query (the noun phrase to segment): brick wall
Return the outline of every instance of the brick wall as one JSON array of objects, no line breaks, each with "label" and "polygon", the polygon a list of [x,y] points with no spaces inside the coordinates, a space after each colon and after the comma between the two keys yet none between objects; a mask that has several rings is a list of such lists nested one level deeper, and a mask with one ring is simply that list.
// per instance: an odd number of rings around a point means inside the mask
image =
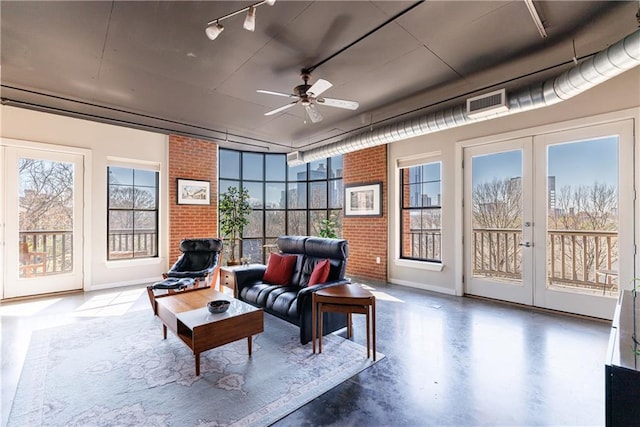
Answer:
[{"label": "brick wall", "polygon": [[[380,146],[345,154],[343,158],[343,185],[382,182],[382,217],[363,218],[359,217],[343,217],[343,237],[349,241],[349,249],[350,253],[347,265],[347,275],[382,281],[387,281],[388,233],[388,213],[387,148],[386,144]],[[376,264],[376,257],[380,257],[380,264]]]},{"label": "brick wall", "polygon": [[[180,254],[179,247],[180,241],[185,238],[216,237],[218,232],[217,215],[217,203],[218,199],[217,182],[217,144],[207,141],[175,135],[169,135],[169,179],[168,183],[169,195],[169,265],[173,263]],[[209,181],[211,186],[211,205],[177,205],[177,178]]]}]

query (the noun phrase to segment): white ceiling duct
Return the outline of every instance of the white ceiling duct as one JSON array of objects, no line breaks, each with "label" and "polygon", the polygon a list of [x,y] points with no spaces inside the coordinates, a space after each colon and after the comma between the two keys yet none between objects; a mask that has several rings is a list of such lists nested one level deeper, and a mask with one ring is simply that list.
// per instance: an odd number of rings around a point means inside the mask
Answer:
[{"label": "white ceiling duct", "polygon": [[297,153],[295,160],[299,163],[317,160],[406,139],[476,122],[548,106],[569,99],[630,69],[640,65],[640,29],[572,68],[553,78],[526,87],[508,94],[508,110],[481,117],[472,118],[467,115],[466,103],[414,118],[385,125],[324,146]]}]

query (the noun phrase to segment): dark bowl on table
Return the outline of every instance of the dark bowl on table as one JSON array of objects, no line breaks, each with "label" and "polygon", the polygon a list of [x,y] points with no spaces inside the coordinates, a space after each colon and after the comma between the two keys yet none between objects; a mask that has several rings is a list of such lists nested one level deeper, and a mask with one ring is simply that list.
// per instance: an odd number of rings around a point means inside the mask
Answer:
[{"label": "dark bowl on table", "polygon": [[210,312],[214,314],[222,313],[226,311],[229,307],[230,305],[230,301],[226,300],[214,300],[207,303],[207,307]]}]

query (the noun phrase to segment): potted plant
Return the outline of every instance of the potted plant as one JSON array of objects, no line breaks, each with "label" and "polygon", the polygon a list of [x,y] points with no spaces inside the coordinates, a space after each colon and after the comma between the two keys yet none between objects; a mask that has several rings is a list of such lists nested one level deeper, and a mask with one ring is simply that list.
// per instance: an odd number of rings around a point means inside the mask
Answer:
[{"label": "potted plant", "polygon": [[337,238],[337,235],[335,229],[337,225],[334,215],[330,215],[327,219],[320,221],[319,236],[325,238]]},{"label": "potted plant", "polygon": [[223,238],[229,242],[230,246],[230,260],[226,263],[229,265],[238,265],[239,261],[235,258],[236,254],[236,243],[241,240],[244,227],[249,223],[249,215],[251,212],[251,207],[249,203],[249,194],[246,188],[238,188],[233,186],[228,188],[226,192],[221,195],[219,204],[220,228]]}]

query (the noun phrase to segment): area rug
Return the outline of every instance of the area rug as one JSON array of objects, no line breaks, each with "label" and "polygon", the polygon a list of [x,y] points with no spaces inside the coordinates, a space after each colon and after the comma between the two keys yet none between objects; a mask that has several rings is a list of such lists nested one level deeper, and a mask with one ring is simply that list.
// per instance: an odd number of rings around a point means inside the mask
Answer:
[{"label": "area rug", "polygon": [[[250,426],[269,425],[373,364],[366,356],[366,348],[336,335],[328,335],[323,339],[323,354],[312,354],[311,343],[302,346],[299,341],[298,328],[265,313],[265,332],[254,337],[252,357],[247,355],[247,343],[244,339],[201,354],[201,376],[195,376],[194,357],[190,350],[169,331],[167,340],[162,339],[161,322],[148,311],[139,311],[118,317],[97,319],[34,332],[31,341],[8,422],[9,426]],[[378,352],[377,361],[385,357]]]}]

